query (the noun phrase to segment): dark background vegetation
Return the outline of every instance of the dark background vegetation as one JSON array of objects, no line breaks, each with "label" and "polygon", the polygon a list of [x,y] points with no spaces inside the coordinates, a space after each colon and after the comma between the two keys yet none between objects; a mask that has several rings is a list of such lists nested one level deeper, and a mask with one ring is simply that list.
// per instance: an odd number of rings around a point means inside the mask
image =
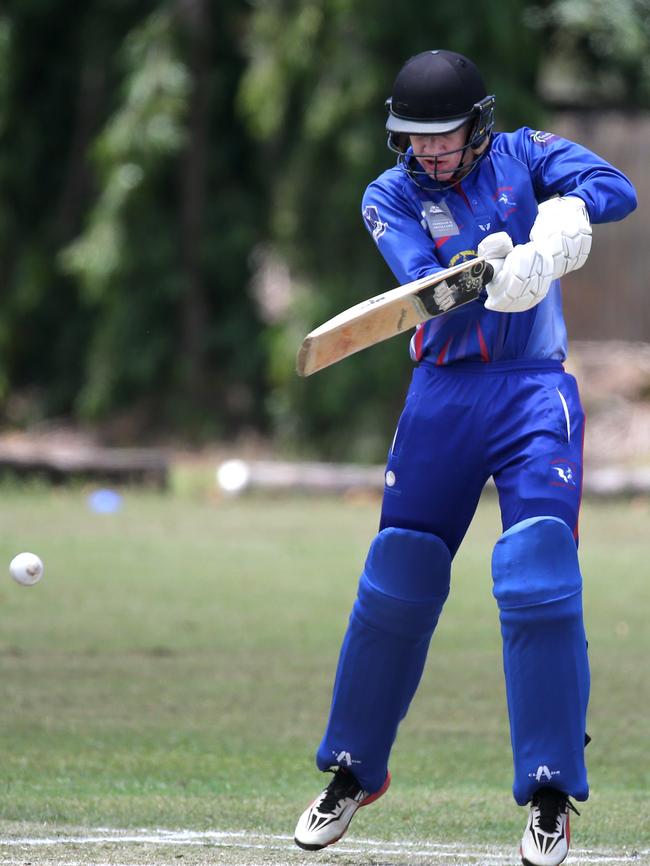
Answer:
[{"label": "dark background vegetation", "polygon": [[[108,443],[231,441],[253,433],[286,452],[372,460],[382,455],[387,425],[392,426],[410,370],[405,341],[397,339],[303,382],[294,375],[294,356],[303,333],[337,311],[395,284],[360,223],[359,202],[366,184],[393,161],[385,147],[383,102],[404,59],[425,48],[448,47],[475,58],[497,98],[499,129],[552,124],[614,160],[638,182],[646,169],[650,91],[650,5],[647,0],[525,2],[521,0],[419,4],[361,0],[172,0],[17,0],[0,8],[0,424],[5,431],[59,422],[97,429]],[[646,294],[647,242],[639,214],[620,227],[600,228],[588,276],[573,283],[568,315],[578,337],[647,339],[650,323]],[[611,304],[613,281],[627,301]]]}]

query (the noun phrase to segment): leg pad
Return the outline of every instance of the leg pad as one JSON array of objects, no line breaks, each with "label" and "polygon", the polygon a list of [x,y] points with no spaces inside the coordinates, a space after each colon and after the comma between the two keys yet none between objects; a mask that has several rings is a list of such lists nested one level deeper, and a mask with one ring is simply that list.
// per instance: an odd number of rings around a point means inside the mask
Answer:
[{"label": "leg pad", "polygon": [[589,670],[582,610],[582,583],[575,542],[568,525],[553,516],[525,520],[509,529],[498,541],[493,557],[494,594],[500,609],[504,667],[515,771],[513,794],[520,805],[527,803],[538,788],[545,784],[559,789],[579,800],[587,799],[588,787],[584,756],[586,715],[589,692]]},{"label": "leg pad", "polygon": [[[543,517],[524,520],[507,530],[498,541],[493,554],[492,569],[494,580],[494,594],[500,609],[505,610],[520,607],[536,607],[567,599],[580,593],[582,586],[575,541],[567,525],[560,519],[553,517]],[[538,611],[535,615],[540,616],[544,614]]]},{"label": "leg pad", "polygon": [[322,771],[335,764],[347,766],[370,794],[380,789],[386,778],[389,754],[400,722],[406,713],[423,671],[430,640],[449,590],[451,561],[449,549],[434,535],[390,527],[382,530],[372,542],[340,655],[327,731],[317,753],[317,764]]},{"label": "leg pad", "polygon": [[451,558],[447,546],[434,535],[396,528],[388,528],[381,531],[372,542],[359,585],[358,595],[353,614],[369,626],[408,640],[418,640],[423,636],[429,636],[435,627],[443,604],[449,594]]}]

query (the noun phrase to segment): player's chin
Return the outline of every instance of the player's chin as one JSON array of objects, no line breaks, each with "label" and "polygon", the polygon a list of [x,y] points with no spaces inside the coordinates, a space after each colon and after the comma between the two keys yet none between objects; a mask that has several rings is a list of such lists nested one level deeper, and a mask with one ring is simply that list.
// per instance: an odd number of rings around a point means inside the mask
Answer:
[{"label": "player's chin", "polygon": [[432,178],[436,180],[447,180],[453,176],[457,170],[459,166],[446,166],[438,164],[437,166],[429,165],[431,166],[425,166],[426,173]]}]

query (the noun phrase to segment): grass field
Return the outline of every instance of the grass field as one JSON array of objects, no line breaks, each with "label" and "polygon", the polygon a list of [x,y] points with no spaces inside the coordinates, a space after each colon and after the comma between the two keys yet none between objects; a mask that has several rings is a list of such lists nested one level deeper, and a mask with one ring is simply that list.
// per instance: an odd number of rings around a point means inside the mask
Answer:
[{"label": "grass field", "polygon": [[[489,571],[491,548],[500,531],[496,503],[486,496],[456,562],[450,596],[434,639],[423,682],[398,738],[391,763],[394,783],[388,795],[358,816],[344,843],[311,858],[293,847],[290,840],[297,815],[322,785],[312,760],[328,708],[332,676],[360,570],[376,526],[378,502],[271,498],[220,500],[203,495],[127,492],[120,513],[102,516],[88,510],[84,489],[0,488],[0,563],[22,550],[35,550],[46,562],[45,578],[36,588],[20,588],[6,575],[0,583],[0,863],[384,863],[517,863],[516,850],[526,814],[511,799],[511,763],[500,654],[500,636]],[[592,796],[573,823],[574,863],[650,863],[648,625],[650,538],[648,501],[622,504],[585,503],[581,527],[592,679],[589,761]]]}]

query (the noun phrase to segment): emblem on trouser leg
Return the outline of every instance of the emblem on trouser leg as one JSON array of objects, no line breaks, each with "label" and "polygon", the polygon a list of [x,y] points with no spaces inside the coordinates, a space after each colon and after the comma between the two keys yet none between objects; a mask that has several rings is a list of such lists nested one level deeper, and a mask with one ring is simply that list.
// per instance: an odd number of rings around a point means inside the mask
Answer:
[{"label": "emblem on trouser leg", "polygon": [[577,487],[577,470],[574,465],[565,461],[555,460],[551,462],[551,484],[554,486]]},{"label": "emblem on trouser leg", "polygon": [[537,782],[541,782],[544,780],[551,781],[554,776],[559,776],[562,771],[556,770],[552,770],[546,765],[540,765],[535,771],[528,774],[528,778],[535,778]]}]

